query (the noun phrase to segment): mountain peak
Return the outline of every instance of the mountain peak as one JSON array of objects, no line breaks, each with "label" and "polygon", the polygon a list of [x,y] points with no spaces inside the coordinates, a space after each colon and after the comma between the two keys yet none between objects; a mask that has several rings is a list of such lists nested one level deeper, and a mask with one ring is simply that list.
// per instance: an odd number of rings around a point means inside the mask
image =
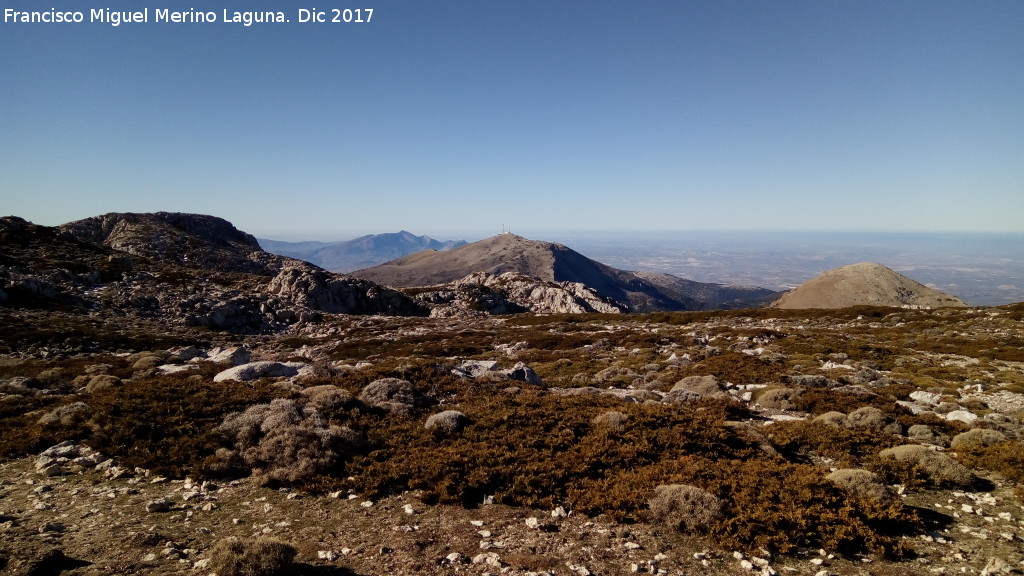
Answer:
[{"label": "mountain peak", "polygon": [[839,267],[825,272],[787,293],[773,303],[772,307],[788,309],[819,308],[840,308],[859,305],[929,308],[951,306],[965,306],[964,301],[923,285],[883,265],[872,262],[863,262]]},{"label": "mountain peak", "polygon": [[[660,310],[696,310],[712,304],[712,299],[698,299],[688,294],[692,287],[680,285],[669,287],[657,280],[648,280],[635,273],[616,269],[591,259],[561,244],[529,239],[512,233],[504,233],[443,252],[422,251],[373,267],[357,271],[352,274],[382,284],[402,287],[439,285],[454,282],[475,273],[498,276],[509,273],[518,274],[546,282],[583,284],[601,297],[625,305],[629,310],[642,312]],[[712,285],[699,284],[703,289]],[[747,305],[760,305],[751,301]]]}]

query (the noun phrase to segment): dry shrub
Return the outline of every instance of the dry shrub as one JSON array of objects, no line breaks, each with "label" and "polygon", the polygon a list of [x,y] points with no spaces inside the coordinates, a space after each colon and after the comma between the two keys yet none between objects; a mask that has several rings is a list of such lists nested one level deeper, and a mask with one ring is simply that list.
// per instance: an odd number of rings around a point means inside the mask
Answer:
[{"label": "dry shrub", "polygon": [[291,400],[277,399],[270,403],[252,406],[240,413],[229,414],[215,432],[225,439],[230,448],[223,448],[217,451],[218,469],[225,472],[251,472],[262,483],[292,483],[311,479],[315,476],[331,472],[362,443],[360,437],[349,428],[330,424],[313,408],[302,408]]},{"label": "dry shrub", "polygon": [[830,411],[819,415],[813,419],[813,422],[834,427],[841,427],[845,426],[847,419],[847,415],[841,412],[835,411]]},{"label": "dry shrub", "polygon": [[653,521],[667,525],[684,533],[691,533],[705,530],[722,516],[722,500],[696,486],[679,484],[660,485],[655,488],[655,495],[649,502],[650,513]]},{"label": "dry shrub", "polygon": [[1005,441],[987,446],[968,447],[960,450],[958,454],[965,464],[972,468],[983,469],[998,473],[1008,480],[1017,483],[1016,491],[1019,497],[1024,498],[1024,445],[1019,441]]},{"label": "dry shrub", "polygon": [[460,431],[469,423],[469,419],[464,413],[454,410],[446,410],[439,413],[431,415],[425,422],[425,428],[429,430],[435,430],[440,433],[455,433]]},{"label": "dry shrub", "polygon": [[1006,435],[996,430],[981,428],[975,428],[957,435],[952,439],[950,447],[957,450],[973,448],[987,447],[1007,440]]},{"label": "dry shrub", "polygon": [[[852,429],[838,426],[820,417],[812,421],[779,422],[766,429],[766,435],[776,449],[791,460],[801,461],[813,456],[817,456],[835,459],[840,466],[856,467],[876,454],[878,450],[896,445],[899,441],[898,437],[868,429]],[[845,422],[844,414],[841,421]]]},{"label": "dry shrub", "polygon": [[796,404],[792,401],[803,392],[802,390],[793,388],[772,388],[765,390],[758,395],[756,399],[758,403],[765,408],[787,410],[792,410],[796,408]]},{"label": "dry shrub", "polygon": [[107,374],[101,374],[91,377],[85,388],[86,392],[93,393],[98,392],[113,387],[120,386],[122,383],[121,379],[115,376]]},{"label": "dry shrub", "polygon": [[883,411],[873,406],[864,406],[852,412],[846,417],[846,426],[855,429],[867,429],[884,432],[898,434],[903,430],[898,423],[887,417]]},{"label": "dry shrub", "polygon": [[409,412],[415,404],[415,394],[411,383],[406,380],[395,378],[382,378],[367,385],[360,394],[359,399],[370,406],[381,408],[392,413],[404,414]]},{"label": "dry shrub", "polygon": [[259,538],[252,542],[235,537],[230,537],[219,541],[211,550],[209,568],[219,576],[279,576],[289,572],[297,550],[287,543],[267,538]]},{"label": "dry shrub", "polygon": [[627,415],[619,411],[608,411],[597,416],[591,421],[595,428],[603,428],[614,434],[618,434],[624,432],[626,428],[626,423],[628,419]]},{"label": "dry shrub", "polygon": [[829,481],[857,497],[881,503],[892,503],[897,497],[896,493],[875,474],[867,470],[861,469],[840,469],[831,473],[826,477]]},{"label": "dry shrub", "polygon": [[686,366],[682,372],[683,376],[698,376],[711,375],[730,383],[737,384],[746,384],[776,382],[781,379],[784,367],[777,364],[771,364],[750,355],[729,351]]},{"label": "dry shrub", "polygon": [[950,443],[948,436],[936,432],[932,427],[925,424],[916,424],[909,427],[907,431],[907,437],[919,443],[947,447]]},{"label": "dry shrub", "polygon": [[40,426],[47,428],[62,427],[66,428],[79,427],[83,426],[89,415],[90,409],[88,405],[84,402],[75,402],[57,408],[41,417],[38,422]]},{"label": "dry shrub", "polygon": [[929,484],[938,486],[969,487],[975,480],[974,475],[964,466],[948,455],[917,444],[907,444],[886,449],[879,452],[874,468],[884,476],[907,485]]},{"label": "dry shrub", "polygon": [[211,433],[229,413],[242,410],[256,402],[267,402],[280,393],[263,384],[248,386],[227,386],[207,380],[175,375],[133,381],[132,385],[110,388],[91,394],[88,403],[93,408],[85,443],[127,467],[143,467],[162,475],[176,477],[202,473],[212,461],[219,442]]},{"label": "dry shrub", "polygon": [[891,505],[866,505],[863,499],[853,497],[826,479],[819,468],[811,465],[793,464],[766,458],[756,458],[743,461],[712,461],[702,457],[681,458],[672,480],[704,486],[723,500],[722,519],[711,526],[711,533],[722,546],[786,553],[798,547],[821,548],[843,552],[871,551],[899,556],[903,551],[898,537],[921,526],[917,517],[905,510],[899,501]]},{"label": "dry shrub", "polygon": [[322,413],[328,413],[346,409],[352,406],[355,401],[351,394],[346,390],[330,384],[312,386],[304,389],[299,392],[306,397],[306,405]]}]

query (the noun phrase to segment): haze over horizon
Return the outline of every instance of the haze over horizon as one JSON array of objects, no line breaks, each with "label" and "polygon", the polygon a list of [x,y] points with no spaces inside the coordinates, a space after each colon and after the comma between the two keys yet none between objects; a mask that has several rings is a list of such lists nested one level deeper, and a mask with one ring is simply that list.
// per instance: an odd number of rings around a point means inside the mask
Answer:
[{"label": "haze over horizon", "polygon": [[[283,10],[292,21],[278,24],[162,23],[0,24],[0,175],[0,210],[49,226],[108,212],[181,211],[216,215],[259,237],[339,239],[403,229],[444,239],[498,232],[503,224],[528,237],[538,231],[810,230],[1024,232],[1024,3],[1016,2],[602,2],[374,2],[370,24],[297,23],[294,7],[262,1],[206,0],[195,10]],[[148,0],[100,4],[57,2],[57,10],[165,8]],[[45,11],[30,0],[11,0],[4,8]]]}]

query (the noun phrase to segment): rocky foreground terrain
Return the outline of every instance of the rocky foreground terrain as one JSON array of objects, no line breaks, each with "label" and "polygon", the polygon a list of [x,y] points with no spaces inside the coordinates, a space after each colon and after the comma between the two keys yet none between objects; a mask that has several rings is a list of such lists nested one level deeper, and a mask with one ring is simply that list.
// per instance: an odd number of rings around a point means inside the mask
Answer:
[{"label": "rocky foreground terrain", "polygon": [[[529,278],[517,273],[481,273],[459,282],[401,292],[261,252],[252,239],[221,220],[165,215],[109,215],[53,229],[6,217],[0,227],[0,568],[4,574],[400,574],[732,574],[855,575],[1024,573],[1024,306],[918,309],[864,306],[838,309],[624,313],[583,285]],[[580,313],[559,313],[556,303],[580,305]]]},{"label": "rocky foreground terrain", "polygon": [[[1020,418],[1024,409],[1024,306],[985,309],[910,310],[869,308],[808,312],[765,310],[644,315],[561,315],[439,319],[336,315],[277,334],[245,335],[143,320],[122,322],[59,311],[1,308],[0,377],[3,461],[0,465],[0,562],[10,574],[210,574],[211,550],[226,537],[271,537],[296,547],[294,573],[309,574],[827,574],[1018,573],[1024,569],[1024,454]],[[690,485],[713,497],[710,516],[658,515],[657,486]],[[54,330],[90,341],[84,353]]]}]

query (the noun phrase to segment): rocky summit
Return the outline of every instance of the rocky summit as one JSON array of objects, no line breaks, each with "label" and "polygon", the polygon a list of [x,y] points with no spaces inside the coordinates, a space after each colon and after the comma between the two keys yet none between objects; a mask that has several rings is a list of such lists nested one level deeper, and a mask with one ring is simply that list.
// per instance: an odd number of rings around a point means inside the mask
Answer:
[{"label": "rocky summit", "polygon": [[1024,304],[988,308],[865,306],[831,309],[756,308],[638,313],[589,284],[494,268],[402,292],[262,252],[224,221],[186,215],[107,216],[105,224],[50,229],[14,217],[0,220],[0,573],[16,575],[451,575],[567,576],[592,574],[882,576],[913,574],[1021,574],[1024,566]]},{"label": "rocky summit", "polygon": [[764,303],[767,296],[775,293],[764,289],[733,287],[729,298],[720,298],[721,285],[684,281],[669,275],[642,275],[617,269],[592,260],[561,244],[530,240],[509,232],[446,251],[423,251],[377,266],[357,271],[352,274],[386,285],[402,287],[435,285],[453,282],[477,272],[498,275],[510,272],[548,282],[567,282],[584,285],[623,310],[635,312],[682,310],[752,306]]},{"label": "rocky summit", "polygon": [[880,264],[867,262],[840,267],[827,271],[785,294],[770,305],[784,309],[819,308],[840,308],[859,305],[931,308],[949,306],[961,307],[966,305],[958,298],[938,291],[923,285]]}]

